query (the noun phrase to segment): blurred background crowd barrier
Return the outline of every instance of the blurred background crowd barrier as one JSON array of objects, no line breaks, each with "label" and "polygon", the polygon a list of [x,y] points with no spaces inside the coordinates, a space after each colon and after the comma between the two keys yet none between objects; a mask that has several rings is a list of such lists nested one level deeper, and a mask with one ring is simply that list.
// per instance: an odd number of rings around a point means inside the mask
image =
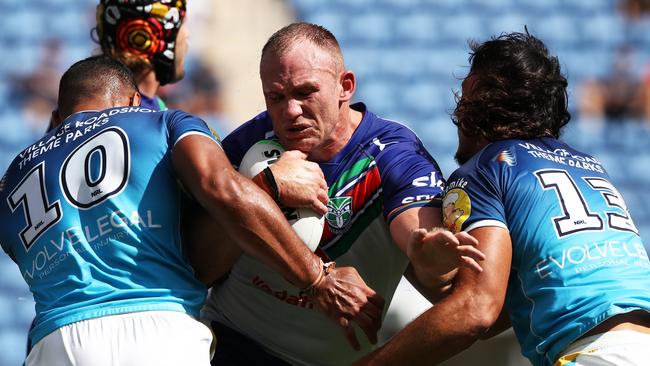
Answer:
[{"label": "blurred background crowd barrier", "polygon": [[[552,53],[558,56],[569,81],[569,100],[573,119],[565,130],[564,139],[602,161],[625,198],[636,224],[646,241],[650,228],[650,58],[650,0],[229,0],[189,0],[187,23],[191,33],[186,79],[162,89],[161,94],[171,108],[180,108],[203,117],[221,136],[264,109],[258,74],[259,54],[264,41],[277,29],[297,19],[324,25],[339,38],[348,67],[358,74],[357,100],[364,101],[375,114],[404,123],[417,133],[448,176],[456,167],[453,157],[457,142],[456,129],[448,117],[454,106],[454,95],[467,71],[467,39],[481,40],[505,32],[528,30],[546,42]],[[95,23],[96,0],[0,0],[4,16],[0,28],[0,168],[3,172],[17,153],[43,134],[56,101],[59,77],[73,63],[98,51],[90,32]],[[24,359],[26,334],[34,313],[33,300],[14,263],[5,254],[0,259],[0,366],[20,365]],[[487,357],[490,365],[526,365],[510,332],[487,342],[481,342],[445,365],[484,365]],[[407,286],[395,305],[421,312],[427,305]],[[397,327],[405,321],[398,312],[387,317],[386,327]]]}]

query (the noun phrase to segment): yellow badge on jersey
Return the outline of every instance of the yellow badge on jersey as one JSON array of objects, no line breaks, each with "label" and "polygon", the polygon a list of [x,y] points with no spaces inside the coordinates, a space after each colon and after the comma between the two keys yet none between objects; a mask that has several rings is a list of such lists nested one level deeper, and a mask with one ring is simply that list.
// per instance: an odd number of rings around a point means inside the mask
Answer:
[{"label": "yellow badge on jersey", "polygon": [[216,131],[210,127],[208,126],[209,129],[213,136],[218,142],[221,145],[222,142],[220,137]]},{"label": "yellow badge on jersey", "polygon": [[449,230],[455,233],[460,232],[463,224],[471,214],[471,205],[470,198],[464,190],[459,188],[454,188],[447,192],[443,200],[443,225]]}]

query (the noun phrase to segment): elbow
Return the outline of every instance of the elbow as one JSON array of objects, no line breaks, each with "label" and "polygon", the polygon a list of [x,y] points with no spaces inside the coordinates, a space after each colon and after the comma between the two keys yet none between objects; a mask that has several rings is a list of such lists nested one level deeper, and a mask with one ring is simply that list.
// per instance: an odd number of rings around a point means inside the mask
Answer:
[{"label": "elbow", "polygon": [[199,204],[204,205],[222,207],[230,206],[235,207],[239,206],[238,201],[248,196],[243,192],[242,185],[235,173],[233,174],[227,171],[223,171],[216,174],[204,177],[200,182],[198,182],[200,194],[199,196],[201,201]]},{"label": "elbow", "polygon": [[255,217],[259,220],[259,214],[265,212],[269,207],[269,203],[274,203],[270,198],[266,199],[266,194],[256,186],[253,182],[237,173],[234,171],[224,171],[204,179],[199,183],[202,194],[199,203],[215,218],[222,220],[226,220],[235,218],[238,220],[248,217]]},{"label": "elbow", "polygon": [[469,318],[469,330],[473,337],[479,338],[489,331],[496,322],[503,306],[503,302],[489,297],[477,296],[469,299],[468,309],[466,314]]}]

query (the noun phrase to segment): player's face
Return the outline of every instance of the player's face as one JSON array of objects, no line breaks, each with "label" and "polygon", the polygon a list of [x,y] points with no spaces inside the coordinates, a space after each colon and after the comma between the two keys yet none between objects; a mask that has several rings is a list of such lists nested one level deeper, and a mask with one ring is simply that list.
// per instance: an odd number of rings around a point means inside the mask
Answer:
[{"label": "player's face", "polygon": [[188,41],[190,34],[184,21],[177,34],[176,40],[175,53],[175,57],[174,61],[175,65],[175,80],[180,80],[184,77],[185,73],[184,67],[185,57],[188,51],[189,42]]},{"label": "player's face", "polygon": [[470,159],[474,155],[481,149],[477,149],[476,138],[468,136],[464,133],[463,129],[459,127],[458,130],[458,139],[459,141],[457,150],[455,155],[455,159],[459,165],[462,165]]},{"label": "player's face", "polygon": [[[459,140],[457,151],[455,155],[455,160],[461,165],[468,161],[474,155],[482,149],[487,144],[486,140],[479,136],[469,136],[462,127],[463,124],[462,115],[458,115],[458,142]],[[462,103],[463,98],[470,96],[472,91],[472,88],[476,80],[476,76],[469,74],[462,83],[462,93],[460,103]]]},{"label": "player's face", "polygon": [[343,72],[329,52],[306,41],[295,44],[281,56],[268,54],[263,57],[260,69],[262,84],[267,110],[273,122],[274,130],[284,148],[288,150],[300,150],[309,155],[317,149],[324,148],[334,140],[333,132],[339,120],[342,89],[341,81]]}]

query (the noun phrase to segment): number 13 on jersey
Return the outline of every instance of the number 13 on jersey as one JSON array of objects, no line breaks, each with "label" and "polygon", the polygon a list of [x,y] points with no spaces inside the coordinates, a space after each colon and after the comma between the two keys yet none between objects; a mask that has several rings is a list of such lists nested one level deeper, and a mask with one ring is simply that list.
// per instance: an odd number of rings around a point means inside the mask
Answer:
[{"label": "number 13 on jersey", "polygon": [[[603,220],[597,212],[591,212],[584,194],[568,173],[563,170],[549,169],[536,171],[535,174],[544,189],[554,189],[563,211],[564,215],[553,219],[558,236],[560,237],[582,231],[591,230],[601,230],[604,226]],[[592,190],[598,191],[609,207],[619,208],[621,211],[605,211],[608,226],[614,230],[629,231],[638,234],[638,230],[629,216],[627,207],[618,190],[608,181],[601,177],[583,177],[583,179]]]}]

